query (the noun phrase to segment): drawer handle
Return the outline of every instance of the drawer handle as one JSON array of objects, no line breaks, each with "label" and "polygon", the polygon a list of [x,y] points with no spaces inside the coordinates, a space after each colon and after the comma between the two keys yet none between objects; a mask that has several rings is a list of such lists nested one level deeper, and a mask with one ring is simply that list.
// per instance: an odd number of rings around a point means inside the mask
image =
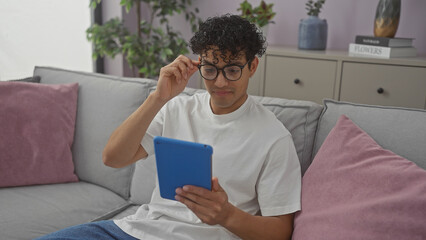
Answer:
[{"label": "drawer handle", "polygon": [[294,82],[294,84],[300,84],[301,80],[300,82],[300,79],[295,79]]},{"label": "drawer handle", "polygon": [[382,94],[384,93],[384,89],[380,87],[380,88],[377,89],[377,93]]}]

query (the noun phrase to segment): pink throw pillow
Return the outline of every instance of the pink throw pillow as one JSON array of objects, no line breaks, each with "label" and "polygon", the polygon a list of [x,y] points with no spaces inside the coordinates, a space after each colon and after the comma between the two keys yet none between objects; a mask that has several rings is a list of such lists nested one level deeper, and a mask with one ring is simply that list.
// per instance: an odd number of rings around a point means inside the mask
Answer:
[{"label": "pink throw pillow", "polygon": [[79,181],[74,171],[71,148],[73,141],[77,104],[78,84],[49,85],[32,83],[10,82],[0,82],[0,187],[8,187],[28,185],[72,182]]},{"label": "pink throw pillow", "polygon": [[302,210],[295,215],[293,240],[312,239],[320,240],[349,239],[372,239],[376,240],[385,239],[426,239],[426,171],[408,160],[380,147],[370,136],[353,123],[350,119],[343,115],[331,131],[302,179]]}]

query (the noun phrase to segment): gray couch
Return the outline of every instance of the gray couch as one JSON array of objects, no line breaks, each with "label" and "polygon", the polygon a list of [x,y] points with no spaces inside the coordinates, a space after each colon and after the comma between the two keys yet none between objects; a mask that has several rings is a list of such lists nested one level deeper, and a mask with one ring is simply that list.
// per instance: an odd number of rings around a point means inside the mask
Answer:
[{"label": "gray couch", "polygon": [[[74,141],[72,149],[76,173],[80,182],[72,183],[29,186],[0,189],[0,239],[31,239],[73,225],[105,219],[117,219],[134,213],[141,204],[149,202],[155,181],[155,162],[152,157],[125,168],[115,169],[104,166],[102,162],[102,151],[112,131],[143,102],[156,84],[154,80],[125,78],[45,67],[35,67],[34,76],[40,76],[42,84],[57,84],[79,82],[78,106]],[[305,172],[325,138],[341,114],[345,114],[368,133],[383,147],[411,160],[421,167],[426,169],[426,150],[425,146],[426,134],[426,112],[421,110],[363,105],[325,100],[324,106],[309,102],[266,97],[254,97],[273,112],[292,134],[303,171]],[[189,95],[202,90],[186,89],[182,95]]]}]

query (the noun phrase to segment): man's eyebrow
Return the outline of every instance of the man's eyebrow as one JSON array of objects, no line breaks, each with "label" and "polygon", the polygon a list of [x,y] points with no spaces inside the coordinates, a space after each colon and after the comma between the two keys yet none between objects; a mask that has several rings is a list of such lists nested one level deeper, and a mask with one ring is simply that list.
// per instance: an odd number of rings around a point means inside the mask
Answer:
[{"label": "man's eyebrow", "polygon": [[208,61],[203,59],[202,62],[203,64],[207,64],[214,65],[214,64]]},{"label": "man's eyebrow", "polygon": [[243,65],[244,63],[242,61],[238,60],[231,60],[229,64],[232,65],[234,64],[239,65]]},{"label": "man's eyebrow", "polygon": [[[242,65],[245,63],[243,63],[239,60],[232,60],[227,64],[225,65]],[[202,64],[203,64],[216,65],[206,60],[202,60]]]}]

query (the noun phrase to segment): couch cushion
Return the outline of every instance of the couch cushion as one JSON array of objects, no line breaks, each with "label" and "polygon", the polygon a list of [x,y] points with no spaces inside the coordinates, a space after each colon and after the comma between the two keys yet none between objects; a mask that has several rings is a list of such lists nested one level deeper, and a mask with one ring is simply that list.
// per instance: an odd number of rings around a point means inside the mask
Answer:
[{"label": "couch cushion", "polygon": [[322,143],[332,128],[336,123],[340,115],[345,114],[356,124],[371,136],[380,146],[408,159],[424,169],[426,169],[426,149],[425,145],[426,135],[426,111],[419,109],[412,109],[395,107],[377,106],[334,101],[335,100],[324,100],[324,109],[319,121],[314,147],[314,156],[322,144]]},{"label": "couch cushion", "polygon": [[41,76],[41,83],[46,83],[48,84],[78,82],[80,87],[79,91],[75,138],[73,146],[73,157],[77,175],[82,180],[100,185],[112,190],[125,198],[129,197],[131,176],[133,172],[133,165],[119,169],[115,169],[105,166],[102,161],[102,152],[112,132],[134,111],[139,107],[146,98],[148,94],[148,88],[155,85],[156,81],[145,79],[136,79],[115,77],[106,75],[71,71],[61,69],[46,67],[35,67],[34,75]]},{"label": "couch cushion", "polygon": [[[310,163],[313,145],[314,136],[316,129],[318,118],[322,110],[322,106],[313,102],[283,99],[279,98],[252,96],[255,100],[261,103],[268,109],[272,111],[291,133],[293,138],[301,166],[302,174],[306,170]],[[155,174],[156,170],[154,157],[150,156],[146,160],[140,161],[136,164],[135,173],[133,177],[131,191],[131,201],[138,204],[148,203],[155,185]],[[206,90],[187,88],[179,95],[184,96],[190,96],[197,92],[201,92]],[[153,87],[150,91],[153,91]]]},{"label": "couch cushion", "polygon": [[128,207],[122,211],[115,215],[110,217],[109,219],[121,219],[128,216],[133,215],[136,213],[140,206],[141,205],[137,205],[133,204],[132,205]]},{"label": "couch cushion", "polygon": [[6,239],[10,240],[19,239],[32,239],[69,226],[85,223],[106,215],[114,215],[129,205],[126,200],[109,190],[86,182],[64,184],[42,185],[27,187],[6,188],[0,189],[0,227],[1,239]]},{"label": "couch cushion", "polygon": [[343,115],[328,135],[302,180],[302,210],[296,214],[293,235],[293,240],[314,238],[331,240],[336,239],[422,239],[426,234],[425,222],[426,216],[426,171],[410,161],[389,151],[382,148],[366,133],[353,123],[350,119]]},{"label": "couch cushion", "polygon": [[137,204],[142,204],[149,203],[151,199],[152,193],[155,187],[156,181],[156,171],[155,155],[151,155],[146,158],[147,159],[141,160],[135,163],[135,169],[132,180],[131,185],[131,191],[130,202]]},{"label": "couch cushion", "polygon": [[74,137],[74,131],[77,103],[78,83],[68,84],[50,85],[22,82],[0,82],[0,187],[5,187],[42,184],[72,182],[79,181],[74,172],[71,149]]},{"label": "couch cushion", "polygon": [[262,97],[254,96],[254,99],[262,103],[267,108],[273,112],[276,116],[290,132],[292,135],[301,166],[302,174],[306,171],[311,162],[313,143],[319,117],[323,108],[321,105],[308,101],[281,99],[283,98]]}]

